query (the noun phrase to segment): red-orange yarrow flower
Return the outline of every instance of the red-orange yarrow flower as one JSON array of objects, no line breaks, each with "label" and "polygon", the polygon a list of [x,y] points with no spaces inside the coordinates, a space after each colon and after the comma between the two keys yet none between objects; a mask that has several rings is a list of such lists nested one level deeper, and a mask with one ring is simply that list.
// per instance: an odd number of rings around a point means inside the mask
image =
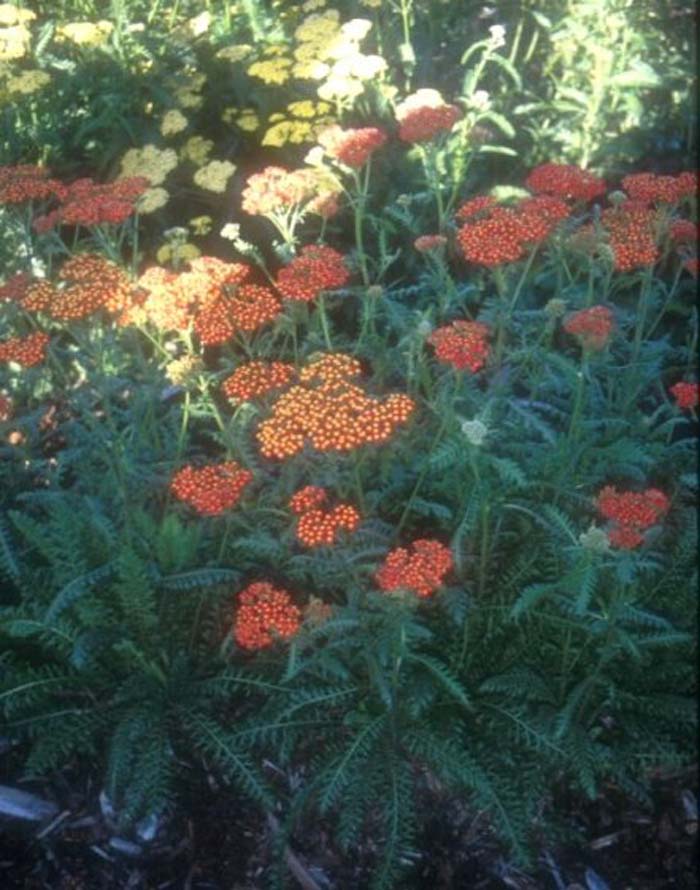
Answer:
[{"label": "red-orange yarrow flower", "polygon": [[490,336],[490,327],[483,323],[458,320],[448,325],[438,328],[429,335],[426,341],[434,347],[436,356],[443,363],[450,364],[457,370],[469,369],[474,374],[483,367],[488,357],[489,351],[488,337]]},{"label": "red-orange yarrow flower", "polygon": [[268,582],[254,582],[239,593],[239,603],[233,627],[233,636],[237,644],[245,649],[252,650],[262,649],[271,646],[276,638],[288,639],[298,632],[300,625],[301,613],[298,607],[292,602],[291,595],[284,589],[276,588]]},{"label": "red-orange yarrow flower", "polygon": [[546,163],[533,169],[525,181],[525,186],[534,193],[549,195],[566,199],[589,201],[605,193],[606,186],[603,180],[584,170],[574,165]]},{"label": "red-orange yarrow flower", "polygon": [[614,486],[607,486],[598,494],[597,507],[600,514],[611,522],[612,526],[608,533],[609,542],[620,549],[633,549],[643,542],[644,538],[642,532],[660,521],[670,508],[670,502],[666,495],[658,489],[652,488],[642,492],[618,492]]},{"label": "red-orange yarrow flower", "polygon": [[439,92],[433,89],[420,89],[397,105],[395,110],[396,118],[399,123],[399,138],[406,142],[425,142],[430,140],[440,133],[451,130],[454,125],[463,115],[457,106],[445,102]]},{"label": "red-orange yarrow flower", "polygon": [[16,337],[0,342],[0,362],[13,362],[25,367],[31,367],[41,363],[45,357],[50,337],[42,332],[37,332],[25,337]]},{"label": "red-orange yarrow flower", "polygon": [[700,384],[696,382],[686,382],[680,381],[670,388],[671,393],[674,397],[679,408],[683,410],[696,408],[700,401]]},{"label": "red-orange yarrow flower", "polygon": [[383,591],[408,590],[423,598],[430,596],[444,583],[444,578],[453,566],[453,557],[450,549],[435,539],[418,539],[407,548],[399,547],[390,552],[375,576],[378,585]]},{"label": "red-orange yarrow flower", "polygon": [[318,136],[318,142],[329,156],[336,159],[348,167],[357,168],[364,166],[374,152],[386,142],[388,136],[381,130],[374,127],[354,129],[344,129],[336,124],[323,130]]},{"label": "red-orange yarrow flower", "polygon": [[239,366],[222,384],[222,390],[229,399],[239,401],[247,401],[285,386],[293,380],[297,372],[293,365],[276,361],[270,362],[253,360]]},{"label": "red-orange yarrow flower", "polygon": [[594,351],[601,351],[608,342],[614,326],[614,317],[612,311],[606,306],[599,305],[572,313],[565,320],[563,324],[564,330],[578,339],[583,349]]},{"label": "red-orange yarrow flower", "polygon": [[170,489],[175,496],[189,505],[199,514],[205,516],[219,515],[236,504],[240,498],[243,490],[253,477],[251,472],[241,468],[236,461],[228,461],[221,464],[204,466],[200,468],[190,465],[186,466],[176,473],[171,482]]},{"label": "red-orange yarrow flower", "polygon": [[277,286],[286,299],[302,302],[309,302],[317,298],[321,292],[341,287],[348,282],[350,276],[342,254],[332,248],[321,245],[307,245],[302,249],[300,254],[278,273]]}]

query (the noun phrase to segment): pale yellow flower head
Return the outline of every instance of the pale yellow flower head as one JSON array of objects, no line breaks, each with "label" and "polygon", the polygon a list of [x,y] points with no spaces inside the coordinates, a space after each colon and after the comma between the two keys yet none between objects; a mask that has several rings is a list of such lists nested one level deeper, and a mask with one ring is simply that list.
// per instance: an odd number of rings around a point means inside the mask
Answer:
[{"label": "pale yellow flower head", "polygon": [[218,161],[214,160],[209,163],[195,172],[194,177],[195,184],[204,189],[218,193],[224,193],[228,180],[236,170],[236,166],[228,161]]},{"label": "pale yellow flower head", "polygon": [[163,207],[169,201],[169,194],[167,190],[161,187],[154,187],[149,189],[139,198],[137,206],[139,214],[150,214]]},{"label": "pale yellow flower head", "polygon": [[28,52],[31,40],[31,34],[24,24],[20,24],[15,26],[0,28],[0,61],[8,61],[23,58]]},{"label": "pale yellow flower head", "polygon": [[38,91],[50,83],[51,79],[50,75],[44,71],[36,70],[26,70],[16,76],[8,78],[6,82],[6,89],[11,93],[16,93],[28,95]]},{"label": "pale yellow flower head", "polygon": [[212,230],[212,218],[207,215],[203,215],[190,219],[188,224],[194,235],[205,236]]},{"label": "pale yellow flower head", "polygon": [[36,14],[28,9],[21,8],[9,3],[4,3],[0,5],[0,25],[5,26],[9,26],[18,24],[20,25],[36,19]]},{"label": "pale yellow flower head", "polygon": [[177,166],[177,153],[172,149],[159,149],[154,145],[150,144],[138,149],[134,148],[126,152],[121,161],[121,169],[120,178],[135,176],[142,176],[149,180],[152,185],[160,185],[171,171]]},{"label": "pale yellow flower head", "polygon": [[208,161],[210,153],[214,146],[214,142],[198,135],[189,138],[182,148],[180,154],[182,160],[190,161],[198,166],[203,166]]},{"label": "pale yellow flower head", "polygon": [[201,252],[196,245],[189,243],[175,243],[173,244],[165,244],[156,252],[156,258],[159,263],[163,264],[176,259],[180,262],[187,262],[201,256]]},{"label": "pale yellow flower head", "polygon": [[291,59],[281,57],[277,58],[259,61],[255,62],[247,69],[247,73],[251,76],[259,79],[268,84],[274,84],[279,85],[283,84],[289,80],[292,63]]},{"label": "pale yellow flower head", "polygon": [[233,63],[240,61],[247,57],[253,49],[252,46],[245,44],[238,44],[222,48],[216,53],[215,57],[219,59]]},{"label": "pale yellow flower head", "polygon": [[188,122],[187,118],[178,109],[172,109],[165,113],[161,121],[160,130],[163,136],[168,136],[177,134],[186,129]]},{"label": "pale yellow flower head", "polygon": [[95,47],[100,46],[106,42],[113,29],[113,24],[107,20],[102,20],[95,23],[86,21],[68,23],[58,28],[55,35],[60,39],[64,39],[80,46]]}]

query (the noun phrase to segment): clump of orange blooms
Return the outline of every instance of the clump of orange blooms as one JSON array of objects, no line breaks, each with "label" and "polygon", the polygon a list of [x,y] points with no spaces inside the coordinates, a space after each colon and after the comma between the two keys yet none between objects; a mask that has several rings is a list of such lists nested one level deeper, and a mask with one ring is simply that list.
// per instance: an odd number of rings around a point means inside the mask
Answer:
[{"label": "clump of orange blooms", "polygon": [[253,360],[241,365],[222,383],[222,391],[230,400],[246,401],[285,386],[292,381],[296,373],[295,367],[290,364],[276,361],[270,362]]},{"label": "clump of orange blooms", "polygon": [[599,351],[605,347],[611,335],[614,325],[614,317],[612,311],[606,306],[599,305],[575,312],[569,315],[564,322],[563,327],[566,332],[576,337],[585,350]]},{"label": "clump of orange blooms", "polygon": [[489,351],[488,338],[490,334],[490,327],[484,323],[458,320],[448,325],[438,328],[429,335],[427,340],[435,349],[436,357],[442,362],[448,364],[459,370],[469,369],[474,374],[483,367],[488,357]]},{"label": "clump of orange blooms", "polygon": [[301,612],[293,602],[289,593],[283,589],[275,587],[268,582],[254,582],[239,593],[239,604],[236,614],[233,629],[233,636],[237,644],[245,649],[254,650],[262,649],[271,646],[276,638],[288,639],[298,632],[300,625]]},{"label": "clump of orange blooms", "polygon": [[135,212],[136,202],[150,186],[149,180],[143,177],[129,177],[105,184],[100,184],[89,178],[82,178],[66,187],[60,197],[60,206],[46,215],[35,218],[33,226],[37,232],[45,232],[60,224],[86,227],[103,224],[120,225]]},{"label": "clump of orange blooms", "polygon": [[384,591],[410,590],[423,599],[428,597],[443,585],[445,576],[453,568],[453,560],[451,550],[437,540],[429,539],[418,539],[407,548],[399,547],[390,552],[375,576],[378,586]]},{"label": "clump of orange blooms", "polygon": [[602,224],[607,232],[609,244],[614,256],[614,266],[619,271],[631,271],[639,267],[653,266],[659,258],[655,232],[656,215],[654,211],[633,202],[625,202],[621,206],[605,209],[601,215]]},{"label": "clump of orange blooms", "polygon": [[361,518],[359,513],[352,505],[344,503],[339,504],[330,509],[324,507],[328,499],[326,490],[312,484],[303,488],[292,497],[289,503],[290,509],[300,517],[297,526],[297,539],[307,547],[330,546],[336,542],[341,531],[354,532],[358,526]]},{"label": "clump of orange blooms", "polygon": [[611,544],[621,549],[635,549],[644,539],[642,532],[660,521],[670,508],[670,503],[666,495],[658,489],[650,488],[642,492],[618,492],[614,486],[606,486],[599,494],[597,500],[597,508],[600,514],[612,523],[612,527],[608,532],[608,538]]},{"label": "clump of orange blooms", "polygon": [[31,201],[45,200],[55,197],[62,198],[66,193],[66,187],[58,181],[49,177],[49,171],[45,168],[33,165],[0,166],[0,204],[19,204]]},{"label": "clump of orange blooms", "polygon": [[221,464],[198,467],[187,465],[177,472],[171,481],[170,489],[174,496],[188,504],[199,514],[205,516],[219,515],[236,504],[240,498],[243,490],[253,477],[251,472],[241,468],[236,461],[228,461]]},{"label": "clump of orange blooms", "polygon": [[321,245],[307,245],[302,249],[300,254],[278,273],[277,286],[285,298],[295,301],[308,302],[317,298],[322,291],[341,287],[347,283],[350,276],[342,254],[332,248]]},{"label": "clump of orange blooms", "polygon": [[299,375],[299,383],[280,396],[273,405],[270,417],[261,423],[256,434],[262,453],[265,457],[283,459],[299,453],[307,445],[321,451],[349,451],[365,444],[386,442],[393,435],[397,427],[407,421],[415,407],[411,398],[401,394],[393,394],[383,399],[368,395],[362,387],[353,381],[361,375],[360,363],[350,356],[342,354],[325,354],[302,369]]},{"label": "clump of orange blooms", "polygon": [[621,184],[623,189],[634,201],[646,204],[676,204],[685,197],[696,195],[698,190],[698,174],[691,171],[685,171],[677,176],[667,175],[659,175],[647,172],[636,173],[624,177]]},{"label": "clump of orange blooms", "polygon": [[49,341],[49,335],[42,332],[37,332],[25,337],[16,337],[0,342],[0,362],[14,362],[24,367],[31,367],[39,364],[44,360]]}]

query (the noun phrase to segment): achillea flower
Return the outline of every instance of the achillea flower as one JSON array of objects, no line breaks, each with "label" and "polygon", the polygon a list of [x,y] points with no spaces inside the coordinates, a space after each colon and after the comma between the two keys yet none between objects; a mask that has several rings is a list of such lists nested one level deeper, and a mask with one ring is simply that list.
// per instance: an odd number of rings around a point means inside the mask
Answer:
[{"label": "achillea flower", "polygon": [[295,206],[306,202],[316,195],[315,180],[312,170],[290,171],[283,167],[269,166],[264,170],[249,177],[242,195],[242,209],[253,215],[266,215],[290,209]]},{"label": "achillea flower", "polygon": [[318,136],[318,142],[325,150],[328,155],[346,166],[354,168],[361,168],[367,162],[372,154],[386,142],[387,136],[383,131],[377,128],[343,129],[339,126],[335,125],[322,131]]},{"label": "achillea flower", "polygon": [[683,268],[690,273],[693,277],[697,278],[700,265],[700,260],[696,257],[691,257],[684,260],[683,264]]},{"label": "achillea flower", "polygon": [[605,193],[606,189],[605,181],[574,165],[546,163],[535,168],[529,175],[525,181],[525,186],[531,191],[537,194],[542,194],[573,200],[589,201]]},{"label": "achillea flower", "polygon": [[197,356],[187,354],[168,363],[165,369],[166,378],[174,385],[186,387],[194,382],[199,375],[204,371],[204,362]]},{"label": "achillea flower", "polygon": [[320,508],[327,500],[327,492],[323,487],[312,485],[307,485],[295,493],[289,501],[289,506],[293,513],[300,515],[310,510],[314,510]]},{"label": "achillea flower", "polygon": [[100,184],[89,178],[79,179],[67,187],[58,208],[47,215],[36,218],[33,225],[36,231],[45,232],[57,225],[92,226],[106,224],[120,225],[135,212],[137,201],[149,189],[150,181],[144,177],[135,176],[118,180],[112,183]]},{"label": "achillea flower", "polygon": [[194,180],[195,184],[204,189],[221,194],[225,192],[228,181],[235,171],[237,166],[228,161],[219,161],[213,160],[196,171],[194,175]]},{"label": "achillea flower", "polygon": [[606,346],[614,326],[614,317],[612,311],[607,307],[599,305],[575,312],[568,316],[563,325],[565,331],[578,339],[583,349],[594,351],[600,351]]},{"label": "achillea flower", "polygon": [[26,272],[19,272],[7,279],[0,287],[0,302],[16,302],[25,294],[27,287],[34,281]]},{"label": "achillea flower", "polygon": [[337,542],[339,534],[342,530],[354,532],[360,523],[360,514],[354,507],[348,504],[340,504],[329,510],[313,509],[305,511],[300,517],[297,524],[297,539],[306,547],[330,546]]},{"label": "achillea flower", "polygon": [[411,399],[404,395],[394,394],[382,400],[368,395],[360,386],[352,382],[360,373],[360,364],[349,356],[331,354],[323,356],[301,371],[299,384],[291,387],[274,403],[270,417],[261,423],[256,434],[263,456],[270,458],[284,459],[298,453],[308,444],[320,451],[350,451],[365,444],[385,442],[393,435],[397,427],[407,421],[415,407]]},{"label": "achillea flower", "polygon": [[477,196],[463,202],[457,210],[455,214],[456,220],[460,222],[466,222],[486,213],[496,206],[497,202],[492,196]]},{"label": "achillea flower", "polygon": [[441,132],[450,131],[456,122],[463,115],[457,106],[446,103],[438,91],[431,89],[420,89],[396,106],[395,114],[399,125],[399,138],[406,142],[424,142],[432,139]]},{"label": "achillea flower", "polygon": [[608,234],[609,243],[614,255],[614,267],[620,271],[631,271],[639,267],[652,266],[658,261],[659,254],[654,233],[655,215],[653,211],[626,203],[618,207],[606,209],[601,216],[602,222]]},{"label": "achillea flower", "polygon": [[696,244],[700,239],[700,226],[695,222],[685,219],[677,219],[672,221],[669,226],[669,235],[674,242],[683,244],[687,243]]},{"label": "achillea flower", "polygon": [[0,362],[13,362],[25,367],[31,367],[41,363],[44,360],[50,337],[41,331],[23,338],[17,337],[0,342]]},{"label": "achillea flower", "polygon": [[304,622],[313,627],[321,626],[331,618],[333,611],[333,606],[323,601],[319,598],[312,596],[303,610],[303,614]]},{"label": "achillea flower", "polygon": [[91,314],[104,306],[108,308],[123,305],[128,299],[130,291],[130,283],[124,272],[115,264],[101,256],[90,254],[77,254],[65,262],[61,268],[59,278],[68,283],[64,288],[57,288],[46,311],[55,319],[64,320],[78,319]]},{"label": "achillea flower", "polygon": [[453,568],[453,560],[451,550],[437,540],[429,539],[418,539],[407,548],[399,547],[390,552],[375,576],[378,586],[384,591],[410,590],[423,599],[434,593],[444,582],[444,576]]},{"label": "achillea flower", "polygon": [[283,589],[277,588],[267,582],[257,582],[251,584],[239,594],[239,606],[237,610],[233,630],[235,642],[244,649],[255,650],[266,648],[273,644],[276,638],[287,639],[295,635],[299,631],[301,614],[297,606],[292,602],[290,594]]},{"label": "achillea flower", "polygon": [[695,409],[698,405],[700,401],[700,384],[696,382],[684,382],[680,381],[669,389],[676,401],[677,406],[682,410],[689,409]]},{"label": "achillea flower", "polygon": [[639,173],[625,176],[622,181],[622,187],[632,199],[643,204],[674,204],[681,200],[685,195],[694,193],[688,188],[692,183],[692,174],[681,174],[680,176],[660,175],[649,173]]},{"label": "achillea flower", "polygon": [[277,286],[284,297],[291,300],[309,302],[317,298],[322,291],[341,287],[347,283],[350,277],[342,255],[330,247],[318,245],[308,245],[302,249],[300,255],[278,273]]},{"label": "achillea flower", "polygon": [[270,289],[263,286],[252,284],[245,284],[238,286],[229,286],[226,293],[216,300],[205,305],[196,315],[194,321],[194,328],[203,345],[219,345],[226,342],[238,331],[252,333],[265,324],[274,320],[281,313],[281,305]]},{"label": "achillea flower", "polygon": [[248,401],[258,396],[264,395],[274,390],[285,386],[292,381],[296,373],[295,367],[290,364],[278,362],[250,361],[236,368],[231,376],[226,379],[222,385],[222,390],[229,399],[239,401]]},{"label": "achillea flower", "polygon": [[221,464],[214,464],[199,468],[189,465],[178,471],[170,483],[170,489],[176,498],[188,504],[202,516],[217,516],[235,505],[239,500],[244,489],[253,478],[253,474],[248,470],[241,469],[234,459]]},{"label": "achillea flower", "polygon": [[428,253],[440,250],[447,244],[447,239],[445,236],[438,234],[432,235],[423,235],[415,239],[414,244],[414,248],[421,253]]},{"label": "achillea flower", "polygon": [[618,492],[613,486],[607,486],[598,494],[597,507],[600,514],[612,523],[612,528],[607,532],[611,544],[621,549],[633,549],[643,542],[644,538],[641,533],[646,529],[658,523],[669,510],[670,503],[666,495],[658,489],[650,488],[643,492]]},{"label": "achillea flower", "polygon": [[435,330],[428,336],[427,340],[435,349],[435,354],[439,361],[451,365],[458,370],[468,369],[474,374],[483,367],[488,357],[489,351],[488,338],[490,334],[490,328],[484,323],[459,320]]},{"label": "achillea flower", "polygon": [[45,200],[56,197],[60,199],[66,192],[65,188],[59,181],[49,178],[49,171],[45,168],[33,165],[0,166],[0,204],[18,204],[30,201]]}]

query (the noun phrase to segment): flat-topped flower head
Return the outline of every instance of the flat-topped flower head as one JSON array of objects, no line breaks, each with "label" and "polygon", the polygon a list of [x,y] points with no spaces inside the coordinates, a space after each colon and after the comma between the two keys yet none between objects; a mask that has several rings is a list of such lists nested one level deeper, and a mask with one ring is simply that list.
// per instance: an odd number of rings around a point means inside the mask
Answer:
[{"label": "flat-topped flower head", "polygon": [[549,163],[545,163],[533,169],[525,181],[525,186],[535,194],[543,194],[568,199],[584,201],[590,201],[606,192],[605,181],[574,165]]},{"label": "flat-topped flower head", "polygon": [[308,245],[302,248],[300,255],[278,273],[277,286],[286,299],[302,302],[309,302],[314,300],[324,291],[342,287],[349,281],[350,275],[342,254],[332,248],[321,245]]},{"label": "flat-topped flower head", "polygon": [[687,171],[677,176],[661,175],[645,172],[628,175],[622,179],[622,187],[631,199],[642,204],[676,204],[685,196],[697,194],[697,174]]},{"label": "flat-topped flower head", "polygon": [[433,89],[420,89],[397,105],[395,111],[396,118],[399,124],[399,138],[406,142],[426,142],[431,140],[440,133],[450,131],[454,125],[463,115],[457,106],[445,102],[440,93]]},{"label": "flat-topped flower head", "polygon": [[293,380],[297,372],[293,365],[276,361],[270,362],[254,360],[239,366],[222,384],[222,390],[229,399],[237,401],[247,401],[285,386]]},{"label": "flat-topped flower head", "polygon": [[240,592],[238,599],[239,603],[233,627],[233,636],[237,644],[243,649],[256,650],[269,647],[278,639],[288,639],[295,635],[300,628],[301,614],[299,609],[292,601],[291,595],[284,589],[275,587],[268,582],[254,582]]},{"label": "flat-topped flower head", "polygon": [[607,307],[599,305],[572,313],[565,320],[563,324],[564,330],[578,339],[583,349],[593,351],[601,351],[607,344],[614,327],[614,317],[612,311]]},{"label": "flat-topped flower head", "polygon": [[49,177],[49,171],[45,168],[33,165],[0,166],[0,204],[19,204],[31,201],[46,200],[52,198],[62,198],[66,192],[66,188],[60,182]]},{"label": "flat-topped flower head", "polygon": [[42,332],[37,332],[25,337],[14,337],[0,342],[0,362],[13,362],[23,367],[31,367],[39,364],[44,360],[49,341],[49,335]]},{"label": "flat-topped flower head", "polygon": [[659,258],[660,254],[656,241],[655,232],[656,213],[652,210],[631,202],[627,202],[619,206],[604,210],[601,216],[602,224],[607,232],[609,244],[613,252],[614,266],[618,271],[632,271],[641,267],[653,266]]},{"label": "flat-topped flower head", "polygon": [[427,342],[435,348],[435,354],[439,361],[451,365],[458,370],[467,369],[473,373],[479,371],[484,365],[488,357],[489,351],[488,337],[490,336],[490,328],[484,323],[459,320],[435,330],[427,337]]},{"label": "flat-topped flower head", "polygon": [[453,567],[453,557],[450,549],[438,541],[431,539],[418,539],[407,548],[399,547],[390,552],[375,576],[378,586],[385,592],[404,590],[412,591],[420,597],[425,598],[436,592],[444,583],[444,578]]},{"label": "flat-topped flower head", "polygon": [[612,526],[608,532],[608,537],[612,545],[622,549],[633,549],[643,543],[644,537],[642,532],[661,521],[670,508],[670,500],[660,489],[650,488],[642,492],[618,492],[614,486],[607,486],[599,493],[596,503],[599,514],[609,520]]},{"label": "flat-topped flower head", "polygon": [[324,149],[326,154],[348,167],[357,168],[364,166],[374,152],[386,142],[387,136],[383,131],[375,127],[354,129],[344,129],[336,124],[322,131],[318,136],[318,142]]},{"label": "flat-topped flower head", "polygon": [[211,465],[198,468],[191,465],[186,466],[176,473],[171,482],[170,488],[174,496],[191,506],[199,514],[205,516],[216,516],[233,507],[241,497],[243,490],[253,477],[251,472],[241,468],[236,461],[228,461],[221,464]]}]

